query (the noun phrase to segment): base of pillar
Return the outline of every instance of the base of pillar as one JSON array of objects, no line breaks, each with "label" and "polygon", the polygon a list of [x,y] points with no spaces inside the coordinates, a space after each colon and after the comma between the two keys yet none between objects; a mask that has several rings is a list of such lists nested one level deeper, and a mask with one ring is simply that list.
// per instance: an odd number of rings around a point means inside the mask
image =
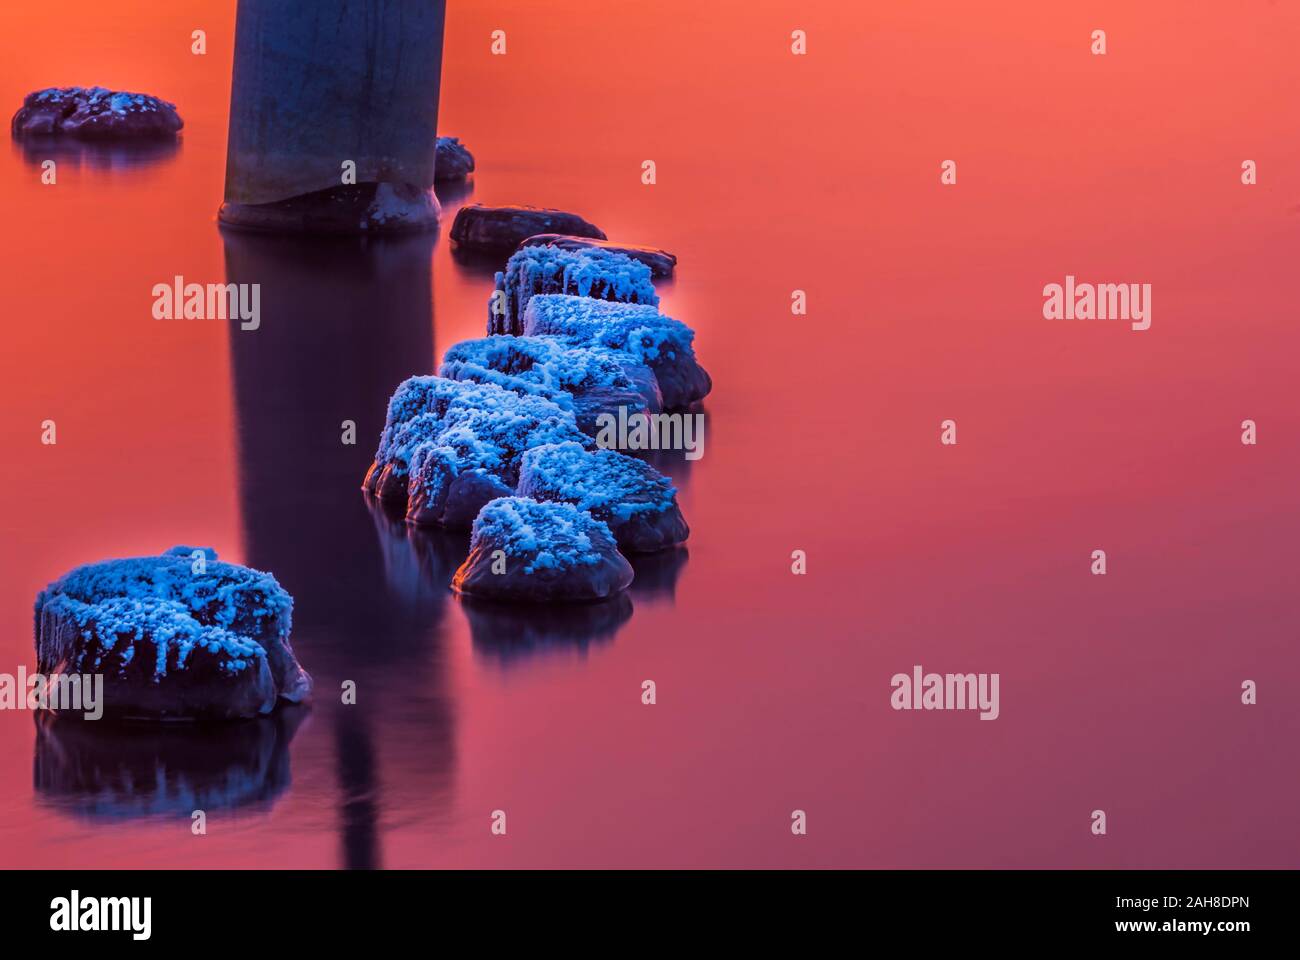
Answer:
[{"label": "base of pillar", "polygon": [[440,208],[434,193],[408,184],[372,183],[344,185],[263,204],[223,203],[218,214],[220,223],[236,228],[268,232],[340,235],[395,234],[434,229],[438,223]]}]

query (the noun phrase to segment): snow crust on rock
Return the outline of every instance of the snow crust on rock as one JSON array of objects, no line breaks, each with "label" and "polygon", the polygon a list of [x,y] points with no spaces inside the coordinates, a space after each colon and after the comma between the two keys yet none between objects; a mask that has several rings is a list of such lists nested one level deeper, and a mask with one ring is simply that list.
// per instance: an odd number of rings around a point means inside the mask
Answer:
[{"label": "snow crust on rock", "polygon": [[174,135],[184,125],[172,103],[147,94],[112,90],[100,87],[73,87],[47,88],[29,93],[10,124],[15,136],[60,134],[88,138],[124,138]]},{"label": "snow crust on rock", "polygon": [[523,320],[524,336],[551,336],[576,345],[592,345],[627,354],[644,363],[675,359],[679,356],[693,356],[694,331],[685,324],[659,312],[655,307],[595,300],[575,296],[548,294],[531,298]]},{"label": "snow crust on rock", "polygon": [[503,550],[508,564],[512,561],[523,564],[523,573],[532,574],[544,570],[561,572],[599,563],[604,553],[613,547],[613,537],[607,525],[570,504],[557,502],[543,503],[529,498],[507,497],[493,500],[481,510],[473,525],[471,551],[477,545]]},{"label": "snow crust on rock", "polygon": [[457,137],[440,136],[436,138],[435,155],[435,180],[440,181],[462,180],[475,170],[475,162],[473,156]]},{"label": "snow crust on rock", "polygon": [[[199,623],[247,635],[255,635],[268,631],[287,635],[291,629],[292,599],[271,574],[217,560],[215,550],[178,545],[159,556],[102,561],[78,567],[40,592],[35,605],[38,618],[45,604],[60,596],[89,605],[111,598],[168,600],[181,604]],[[203,563],[200,573],[192,553],[202,549]]]},{"label": "snow crust on rock", "polygon": [[104,561],[77,567],[39,593],[34,606],[37,661],[39,671],[104,674],[107,706],[116,711],[187,717],[200,715],[251,716],[272,710],[278,697],[298,703],[310,693],[311,679],[299,665],[288,642],[292,616],[292,599],[272,575],[220,560],[211,548],[176,546],[159,556]]}]

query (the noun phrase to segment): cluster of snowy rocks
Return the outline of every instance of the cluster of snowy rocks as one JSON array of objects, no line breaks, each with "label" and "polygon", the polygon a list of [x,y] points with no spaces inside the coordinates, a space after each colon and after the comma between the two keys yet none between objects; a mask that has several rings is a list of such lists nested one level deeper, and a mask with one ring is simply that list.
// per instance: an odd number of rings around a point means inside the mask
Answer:
[{"label": "cluster of snowy rocks", "polygon": [[297,661],[289,642],[293,600],[272,575],[218,560],[213,549],[177,546],[158,556],[111,560],[77,567],[39,593],[35,603],[35,640],[38,668],[43,674],[103,675],[104,713],[122,717],[176,719],[253,717],[271,712],[279,701],[298,703],[310,696],[312,680]]},{"label": "cluster of snowy rocks", "polygon": [[11,135],[20,138],[32,136],[59,135],[91,140],[117,140],[171,138],[181,130],[183,123],[173,104],[150,95],[95,87],[46,88],[29,94],[11,121]]},{"label": "cluster of snowy rocks", "polygon": [[404,503],[408,523],[471,531],[470,553],[453,578],[452,587],[466,596],[529,602],[599,601],[616,595],[630,584],[634,572],[623,554],[660,551],[684,542],[689,532],[670,481],[644,460],[596,445],[597,421],[620,412],[654,414],[690,406],[709,393],[712,381],[695,358],[692,329],[658,311],[651,264],[626,251],[639,250],[671,269],[671,254],[566,235],[548,235],[542,243],[525,236],[497,278],[489,308],[488,337],[452,345],[436,375],[406,379],[390,399],[385,425],[363,488],[383,501]]}]

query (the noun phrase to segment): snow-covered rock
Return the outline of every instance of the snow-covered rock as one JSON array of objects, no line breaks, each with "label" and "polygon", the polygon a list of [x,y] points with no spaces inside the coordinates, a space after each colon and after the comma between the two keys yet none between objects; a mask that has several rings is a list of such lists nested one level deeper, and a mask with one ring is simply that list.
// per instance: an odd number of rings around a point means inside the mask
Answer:
[{"label": "snow-covered rock", "polygon": [[10,123],[14,137],[61,135],[84,139],[115,140],[173,137],[184,125],[173,104],[150,95],[116,91],[96,86],[87,88],[79,87],[49,88],[29,93]]},{"label": "snow-covered rock", "polygon": [[570,346],[553,338],[503,336],[464,341],[448,348],[438,374],[449,379],[494,384],[517,393],[540,396],[574,413],[579,429],[594,437],[598,429],[597,418],[603,413],[617,414],[618,407],[626,407],[629,413],[655,413],[662,410],[662,401],[653,372],[629,355],[605,349]]},{"label": "snow-covered rock", "polygon": [[473,156],[457,137],[438,136],[436,142],[435,171],[435,180],[441,182],[463,180],[476,169]]},{"label": "snow-covered rock", "polygon": [[589,446],[592,441],[578,429],[573,412],[540,395],[507,390],[497,384],[432,377],[414,377],[403,382],[390,400],[388,414],[376,456],[362,486],[382,499],[406,502],[406,519],[411,522],[466,530],[484,503],[511,493],[517,481],[520,457],[527,449],[547,443],[573,441]]},{"label": "snow-covered rock", "polygon": [[632,567],[620,553],[607,525],[568,503],[554,502],[542,503],[528,498],[510,497],[493,500],[482,509],[473,525],[469,556],[453,577],[453,589],[462,594],[490,599],[536,602],[577,602],[606,599],[626,589],[633,579]]},{"label": "snow-covered rock", "polygon": [[211,549],[177,546],[160,556],[106,561],[78,567],[39,593],[35,605],[37,668],[44,673],[103,674],[105,711],[119,714],[170,717],[247,717],[270,712],[278,699],[299,703],[311,693],[311,679],[299,664],[290,645],[292,599],[271,575],[218,560]]},{"label": "snow-covered rock", "polygon": [[569,250],[591,249],[596,248],[622,254],[647,265],[655,278],[666,278],[673,275],[678,258],[669,252],[653,247],[620,243],[612,241],[552,233],[547,233],[526,238],[520,245],[521,247],[550,245]]},{"label": "snow-covered rock", "polygon": [[291,706],[240,723],[115,723],[82,719],[81,715],[44,711],[37,715],[32,787],[41,800],[89,818],[114,821],[162,817],[189,819],[194,810],[268,809],[290,785],[290,743],[308,710]]},{"label": "snow-covered rock", "polygon": [[441,418],[453,398],[463,392],[463,386],[454,381],[434,376],[415,376],[401,382],[390,398],[386,418],[374,460],[363,482],[364,489],[384,500],[402,501],[406,498],[411,454],[420,442],[433,439],[441,425]]},{"label": "snow-covered rock", "polygon": [[529,300],[537,295],[566,294],[586,298],[656,306],[659,301],[651,280],[651,271],[648,266],[620,253],[599,249],[570,250],[556,245],[523,246],[508,259],[505,271],[497,273],[494,291],[489,301],[488,334],[519,334],[523,332],[522,321]]},{"label": "snow-covered rock", "polygon": [[681,322],[660,313],[653,306],[605,301],[581,296],[542,294],[529,298],[522,320],[523,335],[528,336],[552,336],[574,345],[602,347],[631,355],[654,371],[666,410],[685,407],[703,398],[712,388],[712,380],[696,359],[693,346],[694,331]]},{"label": "snow-covered rock", "polygon": [[516,495],[540,501],[568,502],[609,526],[621,550],[634,553],[655,552],[683,542],[689,536],[689,529],[676,501],[676,491],[670,480],[645,462],[612,450],[587,451],[577,443],[537,446],[523,455]]},{"label": "snow-covered rock", "polygon": [[540,233],[559,233],[606,240],[604,232],[578,215],[560,210],[520,205],[489,207],[478,203],[460,208],[453,222],[450,238],[458,248],[479,253],[505,254],[515,249],[524,239]]}]

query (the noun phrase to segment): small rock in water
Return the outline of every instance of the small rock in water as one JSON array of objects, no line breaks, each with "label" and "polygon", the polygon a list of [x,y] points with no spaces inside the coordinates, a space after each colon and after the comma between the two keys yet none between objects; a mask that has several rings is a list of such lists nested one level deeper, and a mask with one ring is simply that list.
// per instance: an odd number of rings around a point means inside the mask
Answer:
[{"label": "small rock in water", "polygon": [[57,135],[96,140],[119,140],[173,137],[184,125],[173,104],[146,94],[113,91],[100,87],[45,88],[29,94],[11,121],[11,130],[14,137]]},{"label": "small rock in water", "polygon": [[406,499],[411,454],[418,443],[433,439],[441,425],[441,418],[454,398],[464,393],[463,384],[435,376],[414,376],[402,382],[390,398],[385,423],[374,460],[363,482],[363,488],[383,500],[402,501]]},{"label": "small rock in water", "polygon": [[529,237],[521,243],[520,247],[551,245],[567,250],[575,250],[596,248],[622,254],[647,265],[655,278],[666,278],[673,275],[678,257],[668,252],[654,247],[618,243],[614,241],[602,240],[552,233]]},{"label": "small rock in water", "polygon": [[619,552],[609,526],[570,504],[557,502],[542,503],[528,498],[510,497],[496,499],[483,507],[473,525],[469,555],[454,576],[452,586],[458,593],[490,599],[533,602],[580,602],[607,599],[627,588],[633,578],[633,568]]},{"label": "small rock in water", "polygon": [[476,169],[473,156],[457,137],[438,136],[436,142],[435,171],[435,180],[441,182],[463,180]]},{"label": "small rock in water", "polygon": [[641,460],[607,449],[591,452],[574,443],[538,446],[525,453],[522,458],[517,495],[541,501],[563,501],[587,511],[610,528],[621,550],[638,553],[662,550],[682,542],[688,538],[689,529],[676,501],[674,488],[668,478]]},{"label": "small rock in water", "polygon": [[655,372],[666,410],[686,407],[706,396],[712,388],[711,378],[696,360],[693,347],[694,331],[681,322],[660,313],[652,306],[607,301],[578,296],[544,294],[529,298],[522,323],[524,336],[552,336],[575,345],[602,347],[631,355]]},{"label": "small rock in water", "polygon": [[652,285],[650,267],[620,253],[597,249],[570,250],[557,246],[523,246],[511,256],[504,271],[496,274],[495,289],[489,301],[488,334],[522,334],[523,315],[530,299],[541,294],[566,294],[579,297],[656,306],[659,301]]},{"label": "small rock in water", "polygon": [[311,693],[311,679],[299,664],[288,641],[293,600],[270,575],[241,566],[217,561],[214,550],[176,546],[160,556],[106,561],[77,568],[39,593],[35,606],[37,662],[41,673],[102,674],[104,709],[116,715],[172,718],[249,717],[271,712],[278,699],[299,703]]},{"label": "small rock in water", "polygon": [[660,413],[663,404],[653,372],[629,355],[600,348],[575,347],[550,338],[528,338],[505,335],[464,341],[448,349],[438,375],[456,380],[492,383],[517,393],[538,395],[574,413],[579,429],[594,437],[598,429],[597,418],[603,413],[617,415],[618,407],[626,407],[629,413]]},{"label": "small rock in water", "polygon": [[559,210],[524,206],[489,207],[479,204],[472,204],[459,209],[449,235],[453,243],[466,250],[487,253],[505,254],[515,249],[526,238],[542,233],[560,233],[604,240],[606,236],[601,230],[578,215]]}]

